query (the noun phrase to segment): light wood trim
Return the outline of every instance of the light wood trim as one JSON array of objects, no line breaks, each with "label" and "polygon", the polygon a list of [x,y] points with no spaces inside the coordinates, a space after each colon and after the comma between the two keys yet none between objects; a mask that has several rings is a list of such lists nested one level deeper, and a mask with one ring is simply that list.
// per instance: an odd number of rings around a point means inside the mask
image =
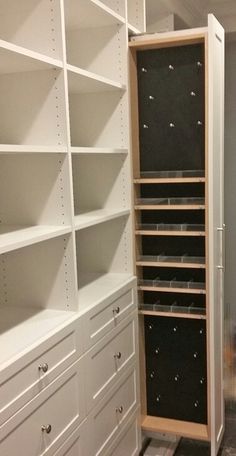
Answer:
[{"label": "light wood trim", "polygon": [[204,269],[206,268],[205,264],[194,263],[190,263],[170,262],[157,262],[147,261],[143,260],[145,261],[137,261],[136,264],[137,266],[146,267],[158,267],[179,268],[200,269]]},{"label": "light wood trim", "polygon": [[178,183],[203,183],[205,182],[205,178],[201,177],[184,177],[182,178],[140,178],[134,179],[134,183],[137,184],[157,184]]},{"label": "light wood trim", "polygon": [[147,402],[146,381],[146,365],[145,344],[145,333],[144,320],[144,316],[140,314],[139,319],[139,354],[140,376],[140,387],[141,413],[143,414],[147,414]]},{"label": "light wood trim", "polygon": [[188,422],[169,419],[157,417],[150,416],[146,415],[147,416],[142,416],[142,422],[141,426],[143,431],[153,432],[168,433],[189,438],[200,440],[208,441],[209,439],[207,426],[202,424]]},{"label": "light wood trim", "polygon": [[210,353],[210,321],[209,298],[209,232],[209,181],[208,177],[209,173],[209,162],[208,164],[209,156],[208,146],[209,138],[209,105],[208,101],[209,93],[209,85],[208,81],[209,79],[208,56],[208,33],[205,39],[204,47],[205,55],[205,173],[206,177],[205,194],[205,202],[206,206],[205,215],[205,227],[206,231],[205,246],[206,272],[205,274],[206,292],[206,331],[207,353],[207,404],[208,426],[208,431],[209,437],[211,434],[211,389],[210,374],[211,376],[210,367],[210,358],[213,354]]},{"label": "light wood trim", "polygon": [[206,316],[205,315],[197,314],[180,313],[176,312],[167,312],[143,310],[139,310],[139,314],[141,315],[158,316],[171,317],[189,319],[195,319],[206,320]]},{"label": "light wood trim", "polygon": [[181,288],[165,287],[139,286],[138,289],[144,291],[150,291],[157,292],[155,291],[162,292],[176,293],[191,294],[199,294],[203,295],[206,294],[206,291],[201,289],[197,289]]},{"label": "light wood trim", "polygon": [[136,230],[135,233],[136,235],[159,236],[205,236],[205,231],[203,232],[199,231],[170,231],[144,230]]},{"label": "light wood trim", "polygon": [[135,210],[205,210],[205,205],[193,205],[195,204],[187,205],[155,205],[151,204],[147,205],[139,204],[141,205],[135,205]]},{"label": "light wood trim", "polygon": [[143,41],[129,41],[129,48],[136,51],[142,50],[159,49],[159,48],[172,47],[187,45],[194,44],[203,43],[206,35],[206,33],[202,31],[198,33],[197,32],[191,35],[187,34],[184,36],[168,36],[155,38]]},{"label": "light wood trim", "polygon": [[132,147],[133,169],[133,173],[134,177],[140,177],[140,159],[139,136],[139,121],[138,98],[138,88],[137,65],[137,54],[131,50],[129,54],[130,83],[131,115],[131,135]]}]

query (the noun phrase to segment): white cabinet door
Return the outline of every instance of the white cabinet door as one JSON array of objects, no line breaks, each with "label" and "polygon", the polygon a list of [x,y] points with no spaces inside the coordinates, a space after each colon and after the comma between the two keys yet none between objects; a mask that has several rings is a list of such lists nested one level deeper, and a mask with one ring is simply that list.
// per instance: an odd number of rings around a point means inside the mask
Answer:
[{"label": "white cabinet door", "polygon": [[91,438],[89,438],[88,422],[85,420],[70,436],[53,456],[91,456]]},{"label": "white cabinet door", "polygon": [[224,165],[223,161],[224,147],[224,30],[213,15],[209,15],[208,52],[208,73],[209,77],[208,86],[208,173],[209,179],[208,183],[209,231],[209,331],[209,342],[210,380],[209,384],[210,390],[210,418],[212,450],[212,456],[217,454],[224,431],[223,375],[223,285],[224,215],[223,208],[224,188],[223,175]]},{"label": "white cabinet door", "polygon": [[125,427],[111,446],[104,456],[138,456],[141,447],[140,443],[140,433],[139,416],[137,411],[130,419]]}]

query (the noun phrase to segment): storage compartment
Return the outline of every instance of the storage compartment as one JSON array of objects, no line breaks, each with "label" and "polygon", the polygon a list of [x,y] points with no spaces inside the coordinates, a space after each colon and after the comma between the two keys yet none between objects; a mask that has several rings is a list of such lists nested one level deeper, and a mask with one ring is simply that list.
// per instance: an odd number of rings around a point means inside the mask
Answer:
[{"label": "storage compartment", "polygon": [[130,207],[130,201],[127,196],[128,187],[128,161],[125,156],[121,154],[113,155],[108,154],[101,155],[92,154],[94,155],[73,155],[73,178],[75,215],[77,216],[76,221],[79,227],[91,218],[91,223],[93,216],[99,220],[99,215],[105,217],[126,210]]},{"label": "storage compartment", "polygon": [[140,310],[149,312],[148,311],[172,313],[196,315],[206,315],[205,295],[187,294],[175,294],[173,289],[173,293],[154,292],[144,291],[142,300],[140,303]]},{"label": "storage compartment", "polygon": [[85,305],[88,310],[90,305],[101,300],[106,298],[113,290],[125,284],[126,280],[130,279],[132,274],[132,268],[130,228],[131,221],[129,217],[124,216],[111,221],[81,230],[76,233],[77,262],[78,272],[79,294],[79,307],[82,311]]},{"label": "storage compartment", "polygon": [[204,152],[205,144],[205,125],[204,82],[205,75],[204,66],[204,44],[195,44],[195,45],[168,47],[152,50],[138,51],[137,55],[139,119],[140,141],[140,167],[142,172],[149,171],[205,170],[205,156]]},{"label": "storage compartment", "polygon": [[70,106],[71,146],[92,147],[100,147],[127,148],[128,140],[128,134],[126,126],[128,121],[127,100],[127,94],[118,89],[106,92],[72,94],[69,98]]},{"label": "storage compartment", "polygon": [[[67,144],[65,110],[65,98],[63,72],[45,63],[37,65],[37,61],[28,58],[20,59],[13,68],[4,65],[5,59],[2,60],[3,68],[0,75],[0,144],[36,145],[62,146]],[[35,64],[41,69],[41,71],[33,71]]]},{"label": "storage compartment", "polygon": [[70,211],[70,189],[68,183],[69,176],[68,159],[65,154],[33,154],[0,154],[0,202],[1,212],[0,235],[0,252],[2,253],[56,236],[70,231],[71,227],[72,215]]},{"label": "storage compartment", "polygon": [[207,379],[206,356],[206,323],[202,320],[195,320],[178,318],[156,317],[145,317],[146,372],[147,371],[146,383],[147,385],[147,414],[149,415],[198,423],[207,424]]},{"label": "storage compartment", "polygon": [[13,0],[1,0],[0,5],[0,39],[8,42],[58,59],[62,59],[61,19],[60,3],[56,0],[21,0],[20,2]]},{"label": "storage compartment", "polygon": [[110,8],[103,7],[90,0],[66,0],[65,5],[66,43],[67,49],[67,62],[71,65],[75,66],[87,71],[104,77],[122,84],[126,84],[126,70],[127,66],[125,49],[126,37],[126,31],[123,19],[110,9],[112,7],[111,2],[106,2]]},{"label": "storage compartment", "polygon": [[183,292],[191,289],[205,291],[205,271],[198,269],[191,269],[191,270],[183,268],[161,268],[143,267],[143,278],[139,279],[138,283],[140,287],[145,287],[179,289],[183,289]]},{"label": "storage compartment", "polygon": [[82,421],[85,416],[85,412],[84,391],[85,385],[83,360],[80,360],[60,376],[56,382],[48,387],[16,415],[3,426],[1,438],[1,455],[6,456],[10,455],[15,456],[19,454],[19,448],[21,448],[25,456],[32,456],[33,454],[44,455],[50,449],[54,452],[63,442],[66,436]]}]

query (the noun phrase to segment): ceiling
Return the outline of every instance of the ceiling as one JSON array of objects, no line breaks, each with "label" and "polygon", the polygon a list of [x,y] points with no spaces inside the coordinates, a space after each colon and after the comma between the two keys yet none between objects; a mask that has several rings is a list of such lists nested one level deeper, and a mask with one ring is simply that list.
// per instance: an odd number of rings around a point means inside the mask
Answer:
[{"label": "ceiling", "polygon": [[190,27],[204,26],[207,22],[207,13],[213,13],[223,25],[227,33],[231,34],[236,33],[236,0],[146,0],[147,8],[147,24],[152,24],[163,16],[173,13],[177,15]]}]

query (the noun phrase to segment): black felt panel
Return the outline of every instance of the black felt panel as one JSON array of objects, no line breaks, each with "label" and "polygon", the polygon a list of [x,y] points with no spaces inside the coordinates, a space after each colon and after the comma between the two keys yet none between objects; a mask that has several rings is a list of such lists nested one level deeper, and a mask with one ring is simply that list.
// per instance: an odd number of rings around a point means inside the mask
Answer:
[{"label": "black felt panel", "polygon": [[[204,169],[204,48],[202,44],[184,46],[145,51],[139,51],[137,57],[138,79],[139,117],[140,127],[140,158],[142,171],[187,170],[195,170]],[[203,65],[199,67],[196,63],[200,61]],[[198,121],[202,122],[202,126],[198,126]],[[171,123],[175,125],[174,129],[170,127]],[[191,92],[195,92],[195,96],[191,96]],[[169,69],[170,64],[174,69]]]},{"label": "black felt panel", "polygon": [[191,237],[177,236],[142,236],[142,249],[143,255],[158,255],[162,253],[166,255],[179,256],[186,254],[190,256],[205,256],[205,238],[200,236],[195,238]]},{"label": "black felt panel", "polygon": [[207,424],[207,381],[206,358],[206,328],[205,321],[201,320],[188,320],[179,318],[165,317],[145,317],[145,332],[147,387],[147,414],[162,417]]}]

